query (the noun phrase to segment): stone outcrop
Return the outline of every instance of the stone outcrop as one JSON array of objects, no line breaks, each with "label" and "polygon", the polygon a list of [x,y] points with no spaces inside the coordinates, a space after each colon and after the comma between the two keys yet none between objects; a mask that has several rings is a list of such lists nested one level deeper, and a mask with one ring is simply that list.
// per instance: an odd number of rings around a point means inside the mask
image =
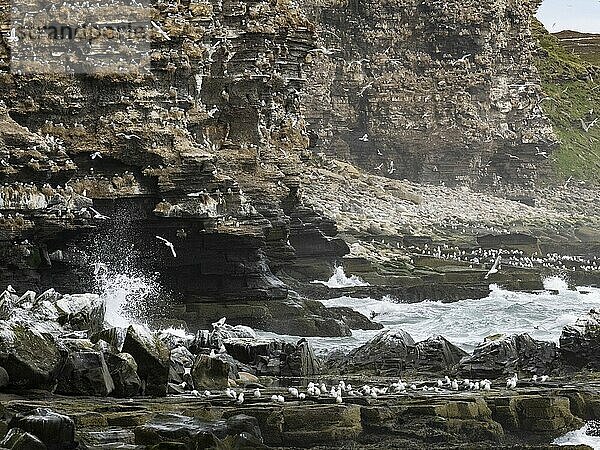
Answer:
[{"label": "stone outcrop", "polygon": [[309,1],[305,3],[308,16],[316,25],[319,46],[308,56],[320,69],[311,73],[304,87],[302,107],[311,139],[310,147],[353,162],[366,169],[389,177],[406,178],[417,181],[482,184],[505,188],[513,184],[534,187],[538,168],[546,164],[538,150],[550,151],[557,141],[540,107],[542,95],[539,77],[534,65],[535,43],[531,37],[530,24],[539,2],[535,0],[517,3],[500,0],[476,1],[399,0],[384,4],[377,0],[370,0],[347,5],[340,2]]},{"label": "stone outcrop", "polygon": [[142,390],[146,395],[159,396],[164,396],[166,393],[166,388],[168,380],[170,364],[170,352],[167,346],[153,333],[143,327],[133,325],[128,328],[122,350],[133,357],[137,365],[137,373],[142,383]]},{"label": "stone outcrop", "polygon": [[[168,399],[148,398],[136,400],[135,407],[118,399],[81,398],[79,402],[66,402],[64,397],[28,398],[11,395],[5,411],[10,415],[21,409],[29,412],[16,417],[30,416],[49,419],[47,426],[42,429],[11,421],[5,442],[13,435],[22,436],[27,429],[29,442],[49,442],[49,432],[55,442],[62,442],[64,449],[72,448],[73,430],[76,440],[83,444],[104,449],[132,448],[136,445],[181,448],[211,447],[218,445],[240,448],[295,448],[328,447],[335,444],[361,449],[376,448],[431,448],[448,449],[459,448],[502,449],[516,448],[559,449],[551,441],[570,430],[580,428],[583,420],[596,420],[599,416],[597,387],[570,381],[570,387],[520,387],[515,392],[492,386],[492,392],[425,392],[420,389],[397,395],[389,394],[374,398],[368,396],[346,397],[343,403],[337,404],[334,399],[309,397],[304,400],[295,399],[285,388],[261,388],[263,396],[255,399],[248,390],[244,402],[239,405],[222,393],[200,398],[188,396]],[[31,407],[42,407],[50,403],[72,418],[74,422],[65,422],[64,415],[47,412],[42,415]],[[269,399],[271,394],[286,396],[284,404],[276,403]],[[64,419],[57,420],[48,414],[54,414]],[[0,436],[7,432],[4,426]]]},{"label": "stone outcrop", "polygon": [[460,362],[460,372],[466,376],[481,378],[499,378],[503,376],[510,376],[514,373],[522,373],[527,376],[548,374],[560,367],[559,352],[556,344],[532,339],[529,335],[525,334],[506,336],[501,335],[488,338],[474,349],[473,354],[464,357]]},{"label": "stone outcrop", "polygon": [[408,372],[439,374],[451,373],[467,353],[454,345],[441,336],[434,337],[416,343],[409,334],[403,331],[388,331],[382,332],[365,344],[351,351],[346,355],[336,352],[330,354],[328,363],[343,373],[363,373],[390,376],[401,376]]},{"label": "stone outcrop", "polygon": [[225,420],[212,423],[179,415],[159,415],[146,424],[135,429],[135,443],[148,446],[159,444],[163,442],[181,442],[184,449],[208,448],[216,446],[220,441],[230,436],[235,439],[235,444],[244,448],[260,447],[262,443],[262,438],[260,429],[255,418],[245,415],[236,415]]},{"label": "stone outcrop", "polygon": [[[204,320],[225,304],[242,311],[235,322],[276,332],[339,337],[350,330],[333,315],[290,294],[290,278],[305,281],[319,279],[350,250],[338,234],[336,221],[304,200],[303,188],[315,181],[306,167],[320,166],[315,154],[324,152],[393,178],[478,185],[531,187],[543,158],[535,155],[550,152],[555,140],[541,111],[539,81],[533,66],[529,25],[536,1],[514,3],[503,0],[449,2],[400,0],[384,6],[376,0],[349,5],[308,0],[299,4],[230,2],[156,4],[154,22],[163,33],[153,35],[151,73],[58,75],[11,73],[9,39],[3,39],[0,51],[0,185],[0,283],[38,291],[51,287],[66,293],[89,292],[96,284],[100,263],[120,274],[134,268],[145,274],[155,274],[163,292],[156,294],[162,304],[168,292],[177,306],[169,308],[172,317],[188,319],[191,329],[207,328]],[[399,288],[399,294],[412,299],[439,297],[465,298],[485,295],[484,286],[464,290],[449,282],[430,286],[426,279],[419,287]],[[339,161],[343,180],[361,176],[353,166]],[[156,235],[174,244],[172,252]],[[285,314],[299,306],[302,314]],[[278,323],[273,316],[290,318]]]},{"label": "stone outcrop", "polygon": [[565,326],[560,337],[560,346],[562,355],[568,363],[580,368],[587,367],[595,370],[600,367],[599,353],[600,349],[600,314],[593,309],[586,316],[578,318],[574,324]]}]

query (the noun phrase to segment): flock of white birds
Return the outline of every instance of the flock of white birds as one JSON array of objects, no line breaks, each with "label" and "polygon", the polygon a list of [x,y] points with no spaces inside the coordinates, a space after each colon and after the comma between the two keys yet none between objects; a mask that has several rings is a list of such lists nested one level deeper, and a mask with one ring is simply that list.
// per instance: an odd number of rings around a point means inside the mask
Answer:
[{"label": "flock of white birds", "polygon": [[[443,379],[428,383],[418,382],[409,383],[400,379],[385,386],[365,384],[360,387],[356,387],[342,380],[329,386],[323,382],[309,382],[303,392],[300,387],[288,387],[287,392],[288,400],[294,401],[313,400],[324,398],[334,399],[337,404],[341,404],[348,398],[364,397],[372,399],[377,399],[385,395],[399,395],[414,392],[433,392],[438,393],[468,391],[490,391],[492,387],[492,381],[488,379],[479,380],[461,379],[451,379],[446,375]],[[263,395],[260,388],[238,392],[234,389],[229,387],[224,390],[224,395],[237,405],[244,404],[247,395],[256,399],[260,399]],[[528,381],[528,384],[532,383],[543,384],[549,380],[549,376],[545,375],[539,376],[535,375],[531,378],[526,380],[519,380],[517,373],[506,379],[506,389],[516,389],[519,382]],[[208,399],[220,397],[221,393],[216,393],[206,390],[202,393],[192,389],[191,394],[196,397],[200,397]],[[271,402],[282,404],[286,402],[286,397],[279,393],[273,393],[270,398]]]}]

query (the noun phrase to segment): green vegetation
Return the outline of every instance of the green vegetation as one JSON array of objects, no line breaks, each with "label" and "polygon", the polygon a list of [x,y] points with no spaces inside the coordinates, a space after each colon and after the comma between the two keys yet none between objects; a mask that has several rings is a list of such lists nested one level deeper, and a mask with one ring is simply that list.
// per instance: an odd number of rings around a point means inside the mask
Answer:
[{"label": "green vegetation", "polygon": [[553,164],[557,177],[565,179],[570,177],[600,183],[600,68],[585,61],[578,55],[564,48],[559,39],[547,32],[541,23],[535,21],[533,25],[533,33],[541,48],[536,59],[536,65],[540,73],[543,89],[547,97],[542,103],[542,108],[549,118],[560,141],[560,146],[553,152]]},{"label": "green vegetation", "polygon": [[562,31],[562,32],[555,34],[565,49],[570,52],[578,55],[583,60],[593,65],[600,66],[600,52],[598,51],[600,48],[600,35],[596,34],[592,34],[569,31]]}]

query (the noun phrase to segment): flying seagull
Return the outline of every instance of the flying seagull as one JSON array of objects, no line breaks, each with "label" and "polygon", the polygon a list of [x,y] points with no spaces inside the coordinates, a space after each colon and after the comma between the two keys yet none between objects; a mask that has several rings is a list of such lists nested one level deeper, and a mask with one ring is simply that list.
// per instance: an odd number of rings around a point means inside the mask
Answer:
[{"label": "flying seagull", "polygon": [[222,318],[217,321],[218,322],[212,323],[213,328],[217,328],[222,327],[225,323],[226,321],[226,317],[222,317]]},{"label": "flying seagull", "polygon": [[153,21],[151,21],[151,25],[155,28],[156,31],[168,41],[170,41],[171,40],[167,33],[156,23]]},{"label": "flying seagull", "polygon": [[169,247],[173,255],[173,257],[177,257],[176,251],[175,251],[173,243],[172,243],[166,239],[160,236],[154,236],[161,241],[168,247]]},{"label": "flying seagull", "polygon": [[585,132],[589,132],[590,129],[598,122],[599,118],[597,118],[587,125],[583,119],[580,119],[582,126]]},{"label": "flying seagull", "polygon": [[91,207],[88,207],[88,208],[94,215],[93,217],[94,219],[103,220],[109,219],[109,217],[102,214],[98,212],[98,211]]},{"label": "flying seagull", "polygon": [[499,271],[499,267],[501,259],[501,255],[498,255],[492,267],[487,274],[486,274],[484,278],[487,279],[488,279],[490,275],[497,273]]}]

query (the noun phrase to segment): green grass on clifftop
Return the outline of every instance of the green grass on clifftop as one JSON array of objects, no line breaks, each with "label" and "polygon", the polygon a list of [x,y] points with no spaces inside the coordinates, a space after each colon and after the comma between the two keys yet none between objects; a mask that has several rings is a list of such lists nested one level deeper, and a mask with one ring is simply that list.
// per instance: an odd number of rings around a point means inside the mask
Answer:
[{"label": "green grass on clifftop", "polygon": [[[554,171],[559,179],[571,178],[600,183],[600,69],[580,58],[577,54],[565,49],[557,38],[546,31],[541,23],[534,21],[532,31],[541,48],[536,59],[536,65],[540,73],[543,89],[547,97],[542,103],[542,108],[549,118],[560,141],[560,147],[552,154]],[[586,131],[585,127],[589,126],[598,117],[598,121]]]}]

